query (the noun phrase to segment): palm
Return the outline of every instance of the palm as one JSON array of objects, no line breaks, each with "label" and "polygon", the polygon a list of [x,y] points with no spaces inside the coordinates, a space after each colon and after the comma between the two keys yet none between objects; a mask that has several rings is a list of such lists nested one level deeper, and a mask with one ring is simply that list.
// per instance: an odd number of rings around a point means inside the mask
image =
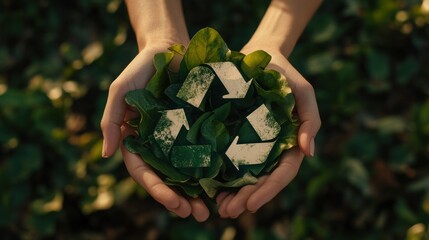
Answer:
[{"label": "palm", "polygon": [[186,217],[192,214],[199,222],[208,219],[209,211],[201,199],[187,199],[170,189],[140,157],[127,151],[121,143],[125,137],[126,137],[134,132],[124,124],[128,120],[137,117],[138,113],[126,105],[124,101],[124,97],[126,93],[132,90],[144,88],[155,71],[152,61],[153,57],[156,53],[165,51],[171,44],[159,44],[159,45],[143,49],[131,62],[119,76],[111,85],[107,102],[101,125],[104,137],[103,156],[110,156],[121,144],[121,150],[127,170],[136,182],[145,188],[148,193],[156,200],[162,204],[168,209],[181,217]]},{"label": "palm", "polygon": [[[278,71],[286,77],[295,95],[297,112],[301,124],[298,135],[298,139],[299,147],[295,147],[283,153],[276,169],[269,175],[260,177],[257,184],[245,186],[236,193],[228,193],[224,192],[218,195],[217,200],[219,214],[223,217],[229,217],[234,218],[246,211],[254,212],[277,195],[280,191],[290,183],[296,175],[303,159],[305,155],[312,155],[314,150],[313,137],[311,133],[315,134],[320,126],[320,120],[314,94],[313,88],[299,73],[279,51],[268,51],[273,58],[267,67]],[[242,52],[247,53],[258,50],[247,47]]]}]

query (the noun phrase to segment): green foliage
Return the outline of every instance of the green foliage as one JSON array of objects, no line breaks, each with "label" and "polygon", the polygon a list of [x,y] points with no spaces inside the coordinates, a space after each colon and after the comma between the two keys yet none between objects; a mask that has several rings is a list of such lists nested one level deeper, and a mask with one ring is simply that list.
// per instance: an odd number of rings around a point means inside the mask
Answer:
[{"label": "green foliage", "polygon": [[[429,65],[428,45],[429,19],[426,1],[365,0],[325,1],[312,20],[295,48],[289,60],[314,86],[323,123],[316,140],[316,156],[304,161],[296,178],[280,195],[255,214],[245,214],[237,220],[224,220],[215,215],[206,223],[199,224],[192,220],[182,220],[170,215],[130,179],[119,154],[109,159],[101,160],[101,136],[99,124],[106,99],[108,87],[135,55],[137,50],[124,3],[118,0],[38,1],[5,1],[0,2],[0,179],[0,230],[2,239],[221,239],[358,239],[402,239],[415,240],[428,239],[429,219],[429,136]],[[239,51],[252,34],[270,1],[203,1],[189,0],[183,2],[190,34],[207,26],[217,29],[231,49]],[[228,57],[235,63],[242,61],[244,56],[234,51]],[[178,54],[185,54],[181,45],[169,49]]]},{"label": "green foliage", "polygon": [[[258,176],[266,175],[276,166],[283,151],[287,150],[297,145],[297,132],[299,124],[292,117],[292,111],[295,102],[285,77],[275,70],[264,70],[272,57],[262,49],[239,58],[233,57],[235,64],[228,61],[233,54],[217,31],[211,28],[203,28],[192,37],[187,50],[178,43],[170,47],[170,52],[159,53],[154,56],[154,64],[156,72],[145,89],[132,90],[125,95],[125,102],[140,113],[139,124],[133,126],[138,136],[129,136],[124,141],[125,148],[132,153],[139,154],[144,161],[159,173],[160,178],[166,183],[181,190],[190,197],[207,197],[214,199],[219,190],[234,191],[248,184],[255,184]],[[237,145],[234,138],[239,137],[243,144],[264,144],[254,130],[242,130],[253,128],[247,119],[242,117],[259,106],[271,106],[277,118],[282,120],[279,125],[272,115],[270,125],[277,124],[278,130],[270,148],[262,162],[249,164],[239,167],[227,153]],[[215,69],[211,62],[218,64],[226,63],[245,74],[249,80],[249,87],[253,78],[257,91],[249,91],[247,87],[243,96],[233,100],[221,98],[225,91],[214,82],[215,75],[207,66]],[[184,55],[179,73],[169,73],[168,66],[175,54]],[[186,100],[199,98],[197,89],[207,87],[197,106]],[[180,86],[177,95],[169,91],[167,99],[163,93],[169,90],[173,86]],[[185,134],[179,134],[184,125],[189,131]],[[156,118],[158,112],[162,112],[162,117]],[[169,78],[178,74],[180,78]],[[189,102],[178,102],[178,98]],[[224,88],[229,91],[226,83]],[[170,112],[172,118],[167,117]],[[280,107],[283,111],[276,110]],[[245,79],[241,80],[246,84]]]}]

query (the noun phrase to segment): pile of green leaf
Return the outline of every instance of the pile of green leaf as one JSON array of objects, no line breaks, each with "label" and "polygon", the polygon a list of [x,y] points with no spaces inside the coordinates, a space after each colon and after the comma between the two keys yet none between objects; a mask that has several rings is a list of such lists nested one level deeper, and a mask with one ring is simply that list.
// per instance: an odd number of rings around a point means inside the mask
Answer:
[{"label": "pile of green leaf", "polygon": [[[241,53],[229,50],[226,44],[217,31],[210,28],[204,28],[194,35],[187,49],[183,45],[177,44],[170,47],[168,52],[161,53],[154,55],[154,63],[156,72],[145,89],[130,91],[125,98],[127,104],[137,109],[142,114],[140,118],[129,122],[130,126],[136,129],[136,136],[129,136],[124,141],[126,147],[129,151],[140,155],[144,161],[152,167],[168,185],[177,187],[190,197],[197,197],[204,193],[212,199],[219,190],[233,190],[249,184],[257,183],[257,177],[268,173],[275,168],[282,152],[296,145],[298,123],[292,114],[295,102],[289,86],[284,76],[273,70],[264,70],[271,59],[270,55],[261,50],[245,55]],[[247,82],[253,79],[249,89],[245,97],[241,99],[225,99],[221,97],[227,93],[222,84],[214,82],[210,88],[203,101],[202,107],[197,108],[180,99],[176,96],[188,74],[192,69],[205,63],[222,62],[233,62]],[[154,130],[161,116],[161,111],[170,109],[183,109],[189,122],[189,131],[182,127],[173,144],[177,146],[206,144],[211,146],[211,161],[209,166],[203,167],[174,167],[169,156],[165,156],[160,147],[154,139]],[[265,162],[254,165],[241,165],[237,170],[226,155],[225,152],[236,136],[240,136],[240,143],[256,143],[261,141],[245,117],[263,103],[265,104],[281,127],[275,143]],[[173,58],[177,54],[183,56],[178,72],[171,72],[168,67]],[[191,156],[185,156],[183,160],[188,161]]]}]

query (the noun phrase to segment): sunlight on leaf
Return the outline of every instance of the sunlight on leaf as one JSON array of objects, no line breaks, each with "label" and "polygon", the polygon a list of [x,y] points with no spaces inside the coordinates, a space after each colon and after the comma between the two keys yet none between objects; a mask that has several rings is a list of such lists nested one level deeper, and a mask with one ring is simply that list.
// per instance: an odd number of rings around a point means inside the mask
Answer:
[{"label": "sunlight on leaf", "polygon": [[425,235],[425,230],[426,228],[424,224],[422,223],[417,223],[409,228],[407,232],[406,240],[423,240]]},{"label": "sunlight on leaf", "polygon": [[406,11],[399,11],[397,12],[395,17],[398,22],[405,22],[407,19],[408,21],[409,15]]},{"label": "sunlight on leaf", "polygon": [[8,88],[6,84],[4,83],[0,83],[0,95],[4,94],[7,90]]},{"label": "sunlight on leaf", "polygon": [[429,193],[426,193],[426,195],[423,201],[422,206],[422,207],[426,214],[429,214]]},{"label": "sunlight on leaf", "polygon": [[62,209],[63,203],[63,195],[59,193],[57,193],[53,199],[51,200],[53,201],[48,202],[44,204],[43,203],[42,210],[45,212],[59,211]]},{"label": "sunlight on leaf", "polygon": [[74,60],[72,63],[72,67],[76,70],[78,70],[82,69],[84,65],[82,60]]},{"label": "sunlight on leaf", "polygon": [[115,176],[114,176],[111,174],[102,174],[97,177],[97,183],[98,183],[100,187],[106,188],[110,188],[111,187],[115,184],[116,180]]},{"label": "sunlight on leaf", "polygon": [[87,87],[83,85],[79,85],[76,81],[70,80],[66,81],[62,84],[62,89],[67,93],[71,95],[72,97],[77,98],[84,96],[87,92]]},{"label": "sunlight on leaf", "polygon": [[113,206],[114,200],[112,191],[104,190],[105,189],[100,189],[98,192],[98,194],[96,200],[91,204],[84,206],[84,208],[83,210],[88,213],[92,212],[96,210],[100,210],[107,209],[111,208]]},{"label": "sunlight on leaf", "polygon": [[123,1],[117,0],[111,0],[107,6],[107,12],[111,13],[115,13],[119,7],[122,2]]},{"label": "sunlight on leaf", "polygon": [[123,203],[135,192],[138,185],[135,182],[131,177],[128,177],[114,185],[113,188],[114,197],[115,201],[115,204],[121,204]]},{"label": "sunlight on leaf", "polygon": [[226,228],[225,229],[220,239],[223,240],[231,240],[235,239],[237,232],[235,228],[231,226],[230,226]]},{"label": "sunlight on leaf", "polygon": [[423,0],[421,7],[422,11],[428,13],[429,11],[429,0]]},{"label": "sunlight on leaf", "polygon": [[120,26],[118,30],[117,34],[114,39],[114,42],[116,46],[120,46],[124,44],[127,39],[127,28],[124,26]]},{"label": "sunlight on leaf", "polygon": [[86,168],[87,170],[87,164],[85,160],[81,159],[77,162],[77,163],[75,167],[75,171],[76,177],[83,179],[86,175],[87,173]]},{"label": "sunlight on leaf", "polygon": [[98,41],[92,43],[82,50],[82,53],[83,59],[86,64],[90,64],[97,59],[102,56],[104,49],[103,50],[103,45]]},{"label": "sunlight on leaf", "polygon": [[51,89],[50,89],[47,95],[48,95],[48,96],[51,100],[55,100],[59,99],[62,95],[63,93],[61,88],[59,87],[55,87]]}]

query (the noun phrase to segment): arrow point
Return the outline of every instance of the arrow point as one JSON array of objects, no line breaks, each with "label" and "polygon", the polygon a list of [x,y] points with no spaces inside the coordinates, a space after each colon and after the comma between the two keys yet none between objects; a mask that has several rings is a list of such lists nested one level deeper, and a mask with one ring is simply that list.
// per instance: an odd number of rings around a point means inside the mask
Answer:
[{"label": "arrow point", "polygon": [[162,115],[155,128],[154,134],[153,135],[156,141],[165,155],[168,156],[169,153],[183,125],[189,131],[189,126],[184,109],[175,109],[169,110],[161,111]]},{"label": "arrow point", "polygon": [[197,66],[190,71],[183,84],[176,95],[180,99],[181,99],[195,107],[199,109],[209,88],[215,77],[215,74],[211,70],[211,69],[205,66]]},{"label": "arrow point", "polygon": [[273,115],[270,111],[265,105],[266,104],[262,104],[262,105],[252,112],[247,118],[249,122],[257,133],[261,140],[264,141],[271,140],[277,137],[280,132],[281,128],[281,127],[275,119]]},{"label": "arrow point", "polygon": [[226,152],[225,153],[227,156],[231,161],[231,162],[238,171],[239,169],[239,165],[238,161],[235,160],[236,155],[238,154],[237,151],[237,145],[239,138],[239,136],[236,136],[231,144],[228,148]]}]

